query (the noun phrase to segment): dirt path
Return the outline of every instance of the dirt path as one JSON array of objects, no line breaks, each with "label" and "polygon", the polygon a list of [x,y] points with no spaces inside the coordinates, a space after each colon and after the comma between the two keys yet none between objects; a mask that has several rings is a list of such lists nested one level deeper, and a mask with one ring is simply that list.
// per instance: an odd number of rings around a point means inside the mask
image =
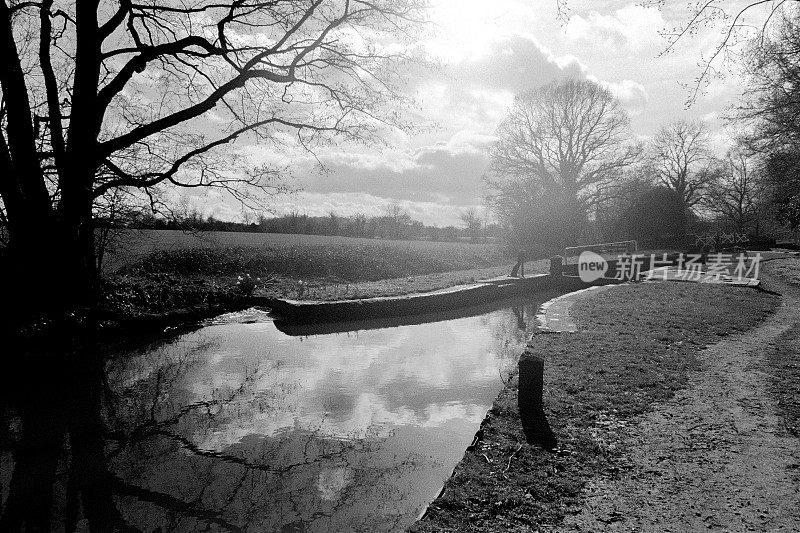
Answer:
[{"label": "dirt path", "polygon": [[767,389],[768,378],[765,374],[764,347],[800,320],[800,291],[771,279],[768,287],[783,293],[782,304],[778,311],[758,328],[728,338],[700,352],[699,359],[705,368],[691,376],[689,387],[627,427],[612,423],[598,430],[598,439],[621,441],[630,464],[617,479],[594,479],[587,484],[585,505],[579,513],[566,518],[559,531],[800,531],[800,494],[797,477],[800,460],[800,442],[786,434]]}]

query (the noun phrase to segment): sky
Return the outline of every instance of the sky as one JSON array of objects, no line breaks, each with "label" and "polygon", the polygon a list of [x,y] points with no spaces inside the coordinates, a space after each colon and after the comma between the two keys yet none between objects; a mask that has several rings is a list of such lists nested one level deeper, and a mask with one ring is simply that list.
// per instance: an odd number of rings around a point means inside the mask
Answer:
[{"label": "sky", "polygon": [[[697,62],[712,51],[719,38],[721,27],[709,26],[681,42],[668,54],[662,54],[668,43],[658,32],[681,24],[689,14],[684,8],[658,9],[624,1],[570,0],[567,15],[559,19],[556,0],[433,0],[430,13],[431,29],[419,45],[443,67],[410,78],[409,93],[417,100],[419,132],[409,134],[396,131],[381,150],[368,146],[336,146],[318,150],[315,157],[298,153],[288,162],[293,171],[291,185],[302,190],[293,194],[276,196],[265,202],[274,214],[303,213],[314,216],[332,213],[346,217],[360,212],[369,216],[381,214],[389,203],[399,203],[412,217],[432,226],[462,225],[458,215],[471,207],[482,209],[484,192],[482,178],[489,161],[488,152],[498,125],[508,111],[516,93],[566,77],[586,77],[609,88],[630,114],[633,134],[646,142],[662,124],[681,118],[706,122],[715,150],[722,152],[730,139],[731,127],[724,120],[725,113],[741,93],[743,80],[733,67],[729,75],[713,80],[688,109],[689,86],[701,70]],[[220,219],[241,219],[241,208],[217,191],[191,192],[190,204]]]}]

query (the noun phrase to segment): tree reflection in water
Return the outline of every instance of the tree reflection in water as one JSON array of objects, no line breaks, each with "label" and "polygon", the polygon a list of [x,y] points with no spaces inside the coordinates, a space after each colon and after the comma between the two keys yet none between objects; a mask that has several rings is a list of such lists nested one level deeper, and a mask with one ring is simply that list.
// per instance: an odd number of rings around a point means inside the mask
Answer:
[{"label": "tree reflection in water", "polygon": [[[251,434],[227,446],[214,442],[220,431],[254,419],[254,415],[283,416],[295,407],[289,400],[297,385],[289,383],[272,383],[269,388],[257,387],[277,369],[275,362],[268,368],[248,368],[237,386],[212,387],[206,399],[190,403],[179,385],[193,366],[210,358],[219,347],[205,340],[192,345],[149,353],[161,360],[153,361],[147,357],[123,360],[128,366],[108,369],[112,381],[126,384],[118,391],[112,437],[116,446],[110,454],[112,469],[117,473],[119,494],[128,497],[121,506],[126,520],[145,530],[161,529],[192,531],[208,527],[276,531],[287,525],[319,530],[348,528],[361,523],[363,529],[376,529],[373,520],[388,530],[401,515],[397,509],[406,497],[396,481],[426,463],[425,457],[411,454],[380,463],[373,461],[385,439],[374,426],[342,438],[326,437],[321,419],[314,428],[288,428],[272,436]],[[359,509],[366,492],[381,487],[386,505],[381,509]],[[122,398],[128,409],[119,409]],[[142,368],[130,367],[133,360]]]},{"label": "tree reflection in water", "polygon": [[[111,494],[115,479],[108,471],[104,450],[103,396],[105,383],[100,356],[93,338],[94,328],[68,317],[48,324],[40,331],[26,334],[24,346],[3,378],[3,453],[2,457],[3,509],[0,525],[1,531],[49,531],[53,529],[76,530],[80,514],[93,531],[122,529],[124,525]],[[55,348],[52,339],[65,341]]]},{"label": "tree reflection in water", "polygon": [[[237,361],[237,372],[226,366],[206,381],[203,376],[209,361],[237,359],[225,348],[231,339],[216,339],[204,330],[159,347],[102,358],[99,350],[87,350],[85,335],[81,347],[54,355],[22,370],[41,379],[18,384],[4,401],[0,486],[3,508],[1,530],[240,531],[273,531],[338,530],[391,531],[407,526],[432,494],[420,496],[420,477],[428,476],[430,483],[442,482],[468,443],[450,442],[459,431],[451,427],[453,414],[471,419],[473,433],[483,415],[475,406],[442,400],[436,383],[419,392],[420,405],[382,384],[374,389],[384,404],[358,425],[342,420],[339,411],[354,408],[349,397],[324,396],[331,402],[345,402],[346,409],[328,405],[316,420],[298,411],[309,394],[300,382],[286,381],[285,361],[263,353]],[[456,373],[444,377],[456,383],[468,377],[490,394],[485,410],[499,387],[498,375],[511,371],[526,339],[524,315],[535,311],[536,305],[474,317],[454,331],[461,335],[466,329],[486,332],[484,349],[492,356],[476,367],[448,367],[436,371]],[[454,447],[452,464],[446,464],[428,448],[443,444]],[[326,343],[342,340],[344,348],[362,339],[330,334]],[[400,416],[400,421],[373,420],[378,412]],[[407,387],[414,376],[403,375],[394,386]],[[369,368],[364,380],[383,381]],[[379,364],[392,362],[392,354],[383,354]]]}]

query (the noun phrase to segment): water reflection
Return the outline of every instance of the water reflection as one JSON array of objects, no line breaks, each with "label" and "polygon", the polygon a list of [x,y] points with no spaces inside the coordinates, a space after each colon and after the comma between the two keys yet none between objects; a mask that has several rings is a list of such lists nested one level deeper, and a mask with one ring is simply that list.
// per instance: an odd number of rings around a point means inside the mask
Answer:
[{"label": "water reflection", "polygon": [[[42,529],[86,530],[123,529],[146,531],[246,530],[261,531],[401,530],[410,524],[436,493],[460,457],[523,348],[528,332],[527,317],[534,317],[539,301],[515,301],[513,306],[480,314],[477,310],[436,322],[415,324],[295,337],[284,334],[262,316],[235,315],[151,349],[112,354],[100,372],[71,370],[69,385],[58,394],[85,396],[82,410],[53,408],[46,413],[27,412],[21,401],[4,419],[5,430],[14,425],[42,433],[32,440],[13,428],[3,440],[0,476],[4,527],[35,530],[32,509],[20,511],[19,495],[54,494],[53,504],[39,504],[39,512],[49,508]],[[46,464],[53,474],[41,475],[33,464]],[[51,445],[40,446],[44,432]],[[66,405],[52,397],[51,406]]]}]

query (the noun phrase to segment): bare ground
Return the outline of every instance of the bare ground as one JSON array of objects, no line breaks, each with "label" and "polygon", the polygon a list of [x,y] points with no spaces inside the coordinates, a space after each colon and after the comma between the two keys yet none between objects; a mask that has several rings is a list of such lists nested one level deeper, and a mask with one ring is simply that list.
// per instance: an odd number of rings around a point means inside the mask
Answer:
[{"label": "bare ground", "polygon": [[783,294],[779,310],[755,329],[731,336],[699,352],[700,371],[691,373],[687,388],[679,391],[669,400],[655,404],[654,409],[621,428],[612,424],[598,429],[601,441],[619,439],[626,452],[624,460],[627,464],[619,476],[596,476],[584,485],[584,503],[579,513],[567,516],[557,531],[800,531],[800,492],[798,481],[800,462],[800,445],[789,419],[782,415],[775,392],[785,392],[787,383],[775,390],[775,377],[767,360],[773,347],[800,325],[800,290],[775,278],[768,278],[767,287]]}]

